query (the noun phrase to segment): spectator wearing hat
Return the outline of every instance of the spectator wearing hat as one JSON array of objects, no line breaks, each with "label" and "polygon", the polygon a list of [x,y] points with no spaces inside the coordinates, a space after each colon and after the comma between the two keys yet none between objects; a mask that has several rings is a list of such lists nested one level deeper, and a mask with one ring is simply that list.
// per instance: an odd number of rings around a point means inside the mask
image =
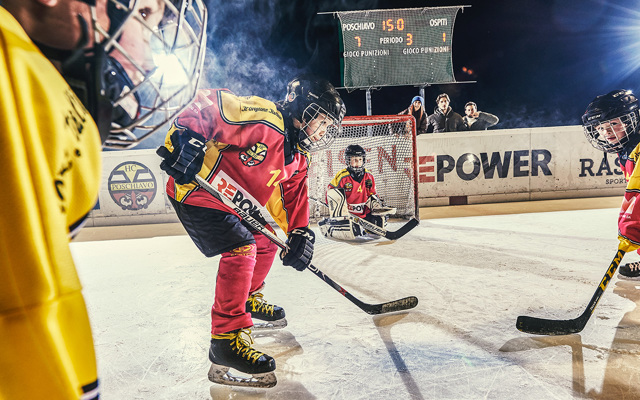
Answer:
[{"label": "spectator wearing hat", "polygon": [[410,106],[406,109],[397,114],[400,115],[411,115],[415,118],[416,122],[416,133],[417,135],[426,133],[427,123],[427,114],[424,108],[424,101],[423,97],[419,96],[415,96],[412,100]]}]

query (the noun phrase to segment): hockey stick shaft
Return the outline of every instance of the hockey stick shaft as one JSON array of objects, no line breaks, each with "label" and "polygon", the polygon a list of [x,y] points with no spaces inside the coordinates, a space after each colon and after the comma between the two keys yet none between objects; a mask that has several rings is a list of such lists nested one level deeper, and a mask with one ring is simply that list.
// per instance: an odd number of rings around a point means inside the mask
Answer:
[{"label": "hockey stick shaft", "polygon": [[[390,240],[395,240],[400,238],[405,235],[420,223],[416,218],[412,218],[396,231],[390,231],[350,213],[347,215],[351,221],[358,224],[368,231],[380,236],[382,236]],[[318,199],[310,198],[311,200],[328,208],[330,207],[325,203]]]},{"label": "hockey stick shaft", "polygon": [[[344,296],[361,309],[369,314],[379,314],[409,309],[415,307],[418,302],[418,298],[412,296],[380,304],[371,304],[365,303],[358,299],[312,264],[306,267],[326,283]],[[207,181],[198,175],[196,175],[196,180],[201,187],[236,212],[241,218],[283,250],[289,250],[285,242],[274,234],[270,230],[231,200],[219,192]]]},{"label": "hockey stick shaft", "polygon": [[586,325],[599,301],[619,266],[626,252],[619,247],[614,257],[584,312],[578,317],[574,319],[564,320],[559,320],[547,319],[524,316],[518,316],[516,326],[518,330],[528,333],[546,335],[563,335],[581,332]]}]

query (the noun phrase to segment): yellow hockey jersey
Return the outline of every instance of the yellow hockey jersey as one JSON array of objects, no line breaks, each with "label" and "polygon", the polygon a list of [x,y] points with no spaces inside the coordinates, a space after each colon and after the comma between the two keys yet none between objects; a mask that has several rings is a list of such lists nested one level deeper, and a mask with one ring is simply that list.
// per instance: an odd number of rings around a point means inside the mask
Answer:
[{"label": "yellow hockey jersey", "polygon": [[97,371],[89,321],[69,246],[69,229],[83,219],[96,203],[101,173],[101,145],[98,130],[90,115],[59,73],[32,42],[17,21],[4,8],[0,8],[0,181],[5,189],[0,198],[0,368],[0,399],[97,399]]}]

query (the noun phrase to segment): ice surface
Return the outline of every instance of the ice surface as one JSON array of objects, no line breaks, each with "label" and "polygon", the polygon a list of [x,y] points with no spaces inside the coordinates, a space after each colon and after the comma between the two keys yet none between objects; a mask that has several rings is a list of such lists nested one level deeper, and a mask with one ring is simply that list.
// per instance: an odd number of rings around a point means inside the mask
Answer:
[{"label": "ice surface", "polygon": [[[518,314],[554,318],[575,318],[584,310],[617,249],[617,209],[604,209],[425,220],[407,236],[394,242],[379,240],[355,244],[318,239],[313,264],[364,302],[378,303],[412,295],[419,297],[419,306],[407,312],[377,316],[367,315],[310,272],[299,272],[276,262],[266,282],[265,299],[286,308],[288,328],[256,335],[255,347],[277,358],[278,385],[271,389],[240,389],[213,384],[207,380],[210,323],[209,319],[218,259],[205,259],[186,236],[71,243],[94,331],[102,395],[106,399],[363,399],[640,399],[640,282],[614,278],[584,331],[577,335],[546,337],[525,334],[514,328]],[[640,259],[636,253],[625,256],[625,261]]]}]

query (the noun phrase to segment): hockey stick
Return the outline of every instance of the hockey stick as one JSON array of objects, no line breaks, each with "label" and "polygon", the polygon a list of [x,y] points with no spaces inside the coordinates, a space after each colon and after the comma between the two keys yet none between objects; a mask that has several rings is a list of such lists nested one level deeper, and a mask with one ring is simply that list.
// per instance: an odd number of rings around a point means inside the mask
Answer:
[{"label": "hockey stick", "polygon": [[[316,267],[310,264],[307,268],[365,312],[372,315],[398,311],[414,308],[418,303],[417,297],[411,296],[388,302],[377,304],[370,304],[363,302],[354,296],[330,278]],[[268,238],[275,244],[282,249],[288,249],[287,244],[254,218],[246,211],[238,205],[231,199],[223,195],[219,192],[207,181],[198,175],[196,175],[196,180],[200,186],[219,200],[232,209],[246,222],[252,227]]]},{"label": "hockey stick", "polygon": [[[379,236],[382,236],[390,240],[395,240],[400,238],[405,235],[419,224],[419,222],[414,216],[406,223],[396,231],[390,231],[375,224],[349,213],[348,216],[351,221],[358,224],[366,230]],[[318,199],[310,198],[312,200],[328,208],[329,208],[327,204]]]},{"label": "hockey stick", "polygon": [[614,275],[626,251],[619,248],[616,253],[603,278],[587,306],[586,310],[578,317],[574,319],[564,320],[556,320],[539,318],[524,316],[518,316],[516,324],[517,329],[523,332],[534,334],[547,335],[563,335],[581,332],[585,327],[607,286],[611,279]]}]

